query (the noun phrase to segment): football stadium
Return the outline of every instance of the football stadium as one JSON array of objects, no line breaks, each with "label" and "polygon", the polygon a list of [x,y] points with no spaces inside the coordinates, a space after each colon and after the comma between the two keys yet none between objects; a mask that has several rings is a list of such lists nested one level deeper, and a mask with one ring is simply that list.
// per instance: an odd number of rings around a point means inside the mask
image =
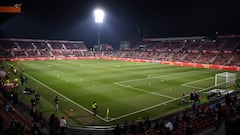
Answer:
[{"label": "football stadium", "polygon": [[[98,134],[107,135],[186,135],[215,134],[219,134],[224,130],[224,134],[234,134],[239,126],[240,102],[240,34],[227,34],[211,36],[206,36],[150,37],[143,37],[135,44],[126,40],[120,42],[117,49],[111,44],[101,42],[100,28],[97,35],[97,45],[90,47],[82,40],[28,38],[4,37],[0,38],[0,76],[1,82],[0,97],[1,134],[24,135],[53,135],[57,134],[78,135]],[[21,13],[21,3],[13,6],[8,5],[0,6],[2,24],[11,18]],[[96,10],[94,14],[96,23],[102,23],[104,14],[103,10]]]}]

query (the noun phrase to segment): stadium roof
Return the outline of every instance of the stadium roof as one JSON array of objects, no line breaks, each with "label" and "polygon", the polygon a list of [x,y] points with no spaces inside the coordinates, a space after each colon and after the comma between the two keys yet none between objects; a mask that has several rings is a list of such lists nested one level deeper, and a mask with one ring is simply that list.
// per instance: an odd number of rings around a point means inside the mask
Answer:
[{"label": "stadium roof", "polygon": [[4,23],[4,22],[8,20],[14,16],[19,13],[21,13],[21,7],[17,7],[5,6],[0,6],[0,25]]},{"label": "stadium roof", "polygon": [[208,37],[202,36],[196,36],[194,37],[180,37],[166,38],[144,38],[143,41],[153,41],[151,42],[156,41],[168,41],[175,40],[173,41],[180,40],[192,40],[201,39],[199,40],[204,39]]},{"label": "stadium roof", "polygon": [[12,1],[6,0],[2,0],[0,3],[0,25],[1,25],[5,22],[13,17],[18,14],[21,13],[21,5],[23,4],[19,3],[20,1],[21,0],[16,1],[18,0],[10,0]]}]

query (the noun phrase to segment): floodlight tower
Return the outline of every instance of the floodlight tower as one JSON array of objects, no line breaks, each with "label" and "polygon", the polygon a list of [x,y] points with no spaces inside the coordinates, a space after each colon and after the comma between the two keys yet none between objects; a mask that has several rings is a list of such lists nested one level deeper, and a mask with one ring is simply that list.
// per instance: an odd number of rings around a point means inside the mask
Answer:
[{"label": "floodlight tower", "polygon": [[100,24],[102,24],[104,19],[104,11],[101,9],[95,9],[94,11],[95,23],[99,24],[98,25],[98,46],[100,46]]}]

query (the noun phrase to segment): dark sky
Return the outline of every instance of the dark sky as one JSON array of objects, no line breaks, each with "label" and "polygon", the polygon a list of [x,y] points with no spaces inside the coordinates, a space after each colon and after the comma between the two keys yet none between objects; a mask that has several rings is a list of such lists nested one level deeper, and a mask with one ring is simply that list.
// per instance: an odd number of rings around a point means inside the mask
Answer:
[{"label": "dark sky", "polygon": [[119,41],[124,40],[130,40],[134,42],[140,37],[169,37],[192,36],[214,36],[217,31],[220,34],[240,34],[240,12],[238,4],[233,1],[228,1],[225,3],[221,3],[221,1],[211,0],[193,0],[191,1],[177,0],[100,0],[19,0],[22,4],[22,13],[15,16],[0,26],[0,37],[24,38],[47,39],[76,40],[83,40],[87,46],[91,46],[97,43],[97,34],[98,26],[94,21],[93,11],[96,7],[100,7],[104,9],[106,13],[104,22],[101,26],[101,43],[109,43],[115,46],[119,46]]}]

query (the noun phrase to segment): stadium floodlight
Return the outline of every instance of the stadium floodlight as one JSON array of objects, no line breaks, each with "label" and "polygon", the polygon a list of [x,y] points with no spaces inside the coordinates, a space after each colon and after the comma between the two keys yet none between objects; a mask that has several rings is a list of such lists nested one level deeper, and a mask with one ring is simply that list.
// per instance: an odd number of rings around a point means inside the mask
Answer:
[{"label": "stadium floodlight", "polygon": [[99,24],[98,27],[98,47],[100,44],[100,24],[103,23],[104,18],[104,14],[105,15],[103,10],[101,9],[95,9],[94,11],[95,23]]},{"label": "stadium floodlight", "polygon": [[101,9],[95,9],[94,12],[95,19],[95,23],[103,23],[104,17],[104,11]]}]

